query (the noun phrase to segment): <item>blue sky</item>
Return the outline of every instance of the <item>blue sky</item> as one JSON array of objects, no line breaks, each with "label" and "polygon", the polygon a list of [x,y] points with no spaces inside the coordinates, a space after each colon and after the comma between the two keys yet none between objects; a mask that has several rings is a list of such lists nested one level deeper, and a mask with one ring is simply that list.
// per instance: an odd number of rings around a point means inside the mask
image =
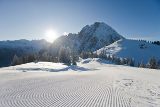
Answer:
[{"label": "blue sky", "polygon": [[92,24],[97,21],[104,22],[114,28],[120,34],[127,38],[137,38],[151,40],[160,40],[160,0],[0,0],[0,40],[4,40],[27,39],[38,39],[45,38],[45,31],[48,29],[53,29],[58,32],[58,35],[62,35],[65,32],[78,33],[86,24]]}]

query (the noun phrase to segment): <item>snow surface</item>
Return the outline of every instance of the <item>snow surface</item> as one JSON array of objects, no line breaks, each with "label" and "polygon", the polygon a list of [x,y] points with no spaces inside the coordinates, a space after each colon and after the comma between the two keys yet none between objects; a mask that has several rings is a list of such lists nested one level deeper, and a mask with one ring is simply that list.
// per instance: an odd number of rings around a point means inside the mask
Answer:
[{"label": "snow surface", "polygon": [[[67,69],[64,73],[63,69],[67,68],[67,66],[60,63],[41,62],[37,63],[31,63],[3,68],[0,69],[0,107],[160,107],[160,70],[155,70],[140,68],[130,67],[117,65],[107,64],[107,62],[99,59],[86,59],[79,62],[77,67],[72,65],[70,68],[81,68],[79,69]],[[62,71],[60,72],[50,72],[51,69],[54,69],[54,71]],[[44,72],[38,72],[42,70]],[[45,70],[46,68],[50,70]]]},{"label": "snow surface", "polygon": [[104,50],[106,50],[106,54],[113,55],[118,56],[116,57],[128,58],[132,58],[137,62],[141,63],[142,60],[144,62],[142,63],[147,63],[148,61],[151,57],[155,57],[156,59],[160,59],[160,46],[149,43],[142,41],[132,40],[126,39],[123,39],[119,40],[110,45],[104,47],[98,50],[97,51],[98,55],[99,54]]}]

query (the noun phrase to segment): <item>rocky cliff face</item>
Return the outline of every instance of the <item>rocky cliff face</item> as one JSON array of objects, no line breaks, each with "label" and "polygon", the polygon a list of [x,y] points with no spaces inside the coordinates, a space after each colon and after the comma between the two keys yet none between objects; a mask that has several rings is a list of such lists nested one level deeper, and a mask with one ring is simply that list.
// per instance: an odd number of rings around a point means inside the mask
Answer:
[{"label": "rocky cliff face", "polygon": [[123,38],[122,36],[118,34],[115,30],[106,24],[102,22],[95,22],[94,24],[89,26],[90,25],[85,26],[80,32],[79,34],[79,38],[81,46],[80,45],[80,50],[89,51],[94,51],[103,47],[104,46],[108,45],[118,40]]},{"label": "rocky cliff face", "polygon": [[70,47],[70,48],[75,50],[79,52],[86,51],[94,51],[110,44],[120,39],[125,38],[120,35],[112,28],[106,24],[102,22],[95,22],[95,23],[91,25],[87,25],[83,28],[82,29],[78,34],[73,34],[71,33],[65,36],[62,36],[57,39],[53,44],[52,46],[52,50],[57,50],[61,47],[63,46],[66,47]]}]

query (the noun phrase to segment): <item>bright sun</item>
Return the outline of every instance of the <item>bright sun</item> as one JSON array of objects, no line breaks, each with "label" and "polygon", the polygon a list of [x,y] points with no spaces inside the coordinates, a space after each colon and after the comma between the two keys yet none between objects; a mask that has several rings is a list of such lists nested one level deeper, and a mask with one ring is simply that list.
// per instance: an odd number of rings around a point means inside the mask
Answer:
[{"label": "bright sun", "polygon": [[56,31],[51,29],[47,30],[45,33],[45,37],[48,42],[53,42],[58,36]]}]

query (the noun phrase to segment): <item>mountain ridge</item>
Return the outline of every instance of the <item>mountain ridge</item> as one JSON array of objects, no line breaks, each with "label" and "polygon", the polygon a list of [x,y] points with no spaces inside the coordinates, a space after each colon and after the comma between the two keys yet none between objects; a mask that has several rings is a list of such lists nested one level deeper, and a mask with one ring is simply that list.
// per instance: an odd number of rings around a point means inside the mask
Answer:
[{"label": "mountain ridge", "polygon": [[44,49],[49,48],[50,44],[50,43],[45,40],[41,39],[43,40],[34,40],[30,41],[28,40],[22,39],[20,40],[16,40],[12,41],[6,40],[8,41],[0,41],[0,67],[9,66],[10,66],[11,63],[14,56],[15,55],[20,56],[24,56],[24,55],[37,53],[42,49]]},{"label": "mountain ridge", "polygon": [[53,47],[55,46],[59,46],[56,48],[65,47],[69,47],[79,52],[86,51],[94,51],[103,47],[104,46],[108,45],[120,39],[125,38],[119,34],[112,28],[108,25],[103,22],[95,22],[95,23],[91,25],[87,25],[84,27],[82,29],[78,34],[74,34],[70,33],[66,36],[62,36],[55,40],[53,44],[52,43]]},{"label": "mountain ridge", "polygon": [[[94,24],[88,25],[82,28],[82,30],[78,33],[70,33],[67,35],[60,36],[60,37],[56,39],[53,43],[49,43],[45,40],[33,40],[31,41],[23,39],[19,40],[11,41],[0,41],[0,67],[3,66],[9,66],[12,60],[14,55],[20,56],[21,57],[22,55],[29,54],[40,53],[44,55],[50,55],[52,59],[54,57],[58,58],[59,50],[63,47],[68,47],[78,55],[83,52],[93,52],[98,51],[99,53],[104,49],[109,53],[107,54],[117,55],[115,56],[124,58],[125,57],[134,58],[135,60],[140,59],[142,59],[137,61],[139,62],[143,61],[146,63],[150,57],[154,56],[159,58],[160,52],[156,52],[159,54],[154,54],[154,51],[160,50],[159,46],[152,45],[154,44],[143,42],[145,41],[131,40],[127,39],[119,34],[111,27],[103,22],[95,22]],[[142,54],[146,54],[149,56],[143,57],[146,56]],[[136,57],[139,55],[136,53],[140,53],[139,57]],[[124,53],[125,54],[120,54],[120,53]],[[151,48],[152,50],[149,49]]]}]

